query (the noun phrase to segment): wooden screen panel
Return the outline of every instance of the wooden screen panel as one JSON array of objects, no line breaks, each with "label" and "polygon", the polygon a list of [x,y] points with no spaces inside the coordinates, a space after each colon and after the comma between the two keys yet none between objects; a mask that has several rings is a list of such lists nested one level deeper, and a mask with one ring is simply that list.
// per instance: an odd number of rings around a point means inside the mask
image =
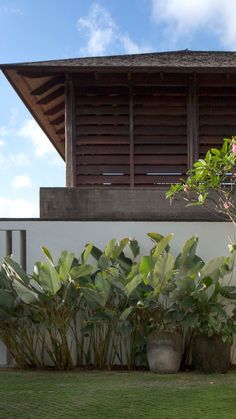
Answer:
[{"label": "wooden screen panel", "polygon": [[129,138],[129,92],[128,88],[114,86],[110,87],[93,86],[91,87],[76,87],[76,155],[77,169],[76,180],[77,186],[95,187],[114,186],[129,186],[130,182],[129,151],[130,153]]},{"label": "wooden screen panel", "polygon": [[152,185],[168,184],[179,181],[179,177],[184,177],[187,169],[187,82],[186,84],[175,86],[135,87],[133,100],[134,106],[134,158],[135,186],[143,185],[145,186]]},{"label": "wooden screen panel", "polygon": [[200,75],[199,78],[199,156],[203,158],[208,149],[213,147],[220,148],[223,142],[223,138],[236,135],[236,79],[235,75],[228,75],[223,74],[219,75]]}]

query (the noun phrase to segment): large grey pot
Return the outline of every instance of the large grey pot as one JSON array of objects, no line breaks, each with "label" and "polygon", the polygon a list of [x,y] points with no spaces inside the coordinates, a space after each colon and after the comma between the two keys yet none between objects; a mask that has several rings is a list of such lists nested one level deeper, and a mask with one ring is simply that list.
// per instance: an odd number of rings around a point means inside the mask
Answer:
[{"label": "large grey pot", "polygon": [[183,341],[182,336],[178,331],[170,332],[161,331],[163,332],[154,331],[148,336],[147,343],[147,355],[149,367],[150,371],[158,373],[168,373],[166,374],[176,373],[179,371],[181,362],[183,346]]}]

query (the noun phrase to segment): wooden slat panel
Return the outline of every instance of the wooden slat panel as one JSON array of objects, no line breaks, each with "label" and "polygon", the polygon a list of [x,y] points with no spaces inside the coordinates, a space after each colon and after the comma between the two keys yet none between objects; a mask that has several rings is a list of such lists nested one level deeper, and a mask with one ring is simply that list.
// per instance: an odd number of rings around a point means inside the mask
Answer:
[{"label": "wooden slat panel", "polygon": [[136,135],[135,138],[135,143],[138,144],[155,144],[159,145],[166,144],[187,144],[187,140],[186,133],[184,137],[184,135],[160,135],[162,136],[154,135],[139,135],[141,136]]},{"label": "wooden slat panel", "polygon": [[101,95],[99,96],[89,96],[77,95],[76,98],[76,104],[78,107],[86,105],[96,106],[101,105],[127,105],[128,100],[128,96],[124,95],[114,96]]},{"label": "wooden slat panel", "polygon": [[49,108],[48,110],[44,112],[44,115],[48,116],[52,116],[63,110],[63,112],[65,107],[65,103],[64,101],[54,106]]},{"label": "wooden slat panel", "polygon": [[78,115],[76,119],[77,123],[77,125],[105,125],[103,124],[110,125],[129,125],[129,119],[128,115],[126,116],[119,116],[115,115],[107,116],[109,115],[95,116],[80,116]]},{"label": "wooden slat panel", "polygon": [[173,165],[167,166],[147,165],[136,165],[135,168],[135,174],[160,173],[186,173],[187,169],[187,165]]},{"label": "wooden slat panel", "polygon": [[232,106],[236,106],[236,99],[235,97],[223,96],[201,96],[203,97],[199,97],[199,106],[207,106],[211,107],[218,106],[224,106],[228,107]]},{"label": "wooden slat panel", "polygon": [[60,75],[60,76],[53,78],[44,83],[32,91],[31,90],[31,95],[41,95],[47,92],[52,88],[60,84],[64,84],[64,75]]},{"label": "wooden slat panel", "polygon": [[173,164],[174,165],[183,165],[187,164],[187,156],[185,155],[179,155],[177,156],[173,155],[169,155],[167,160],[166,155],[157,155],[153,156],[149,155],[136,155],[135,158],[135,164],[138,165],[145,165],[143,164],[150,165],[161,165],[165,166],[165,165],[169,166]]},{"label": "wooden slat panel", "polygon": [[167,117],[167,115],[171,117],[174,116],[184,116],[186,119],[186,106],[150,106],[136,105],[134,108],[134,116],[143,116],[145,115],[150,116],[154,115],[157,117],[163,116]]},{"label": "wooden slat panel", "polygon": [[222,145],[223,141],[223,139],[222,135],[218,136],[217,135],[213,136],[203,136],[203,134],[200,138],[200,144],[213,146],[217,144],[218,145]]},{"label": "wooden slat panel", "polygon": [[236,74],[210,74],[203,74],[199,73],[198,76],[198,81],[201,86],[218,86],[216,85],[225,86],[229,86],[236,85]]},{"label": "wooden slat panel", "polygon": [[118,136],[106,135],[107,136],[91,135],[84,136],[77,135],[77,144],[82,144],[80,145],[87,144],[95,144],[93,145],[100,144],[108,144],[106,145],[113,144],[129,144],[129,137],[127,136],[122,136],[116,135]]},{"label": "wooden slat panel", "polygon": [[76,115],[78,116],[83,115],[83,116],[88,115],[86,116],[93,115],[101,116],[112,115],[128,115],[129,111],[128,106],[126,105],[115,106],[109,105],[111,106],[104,105],[106,106],[99,105],[97,106],[83,106],[77,107],[76,111]]},{"label": "wooden slat panel", "polygon": [[42,104],[47,104],[60,97],[64,95],[64,91],[65,91],[64,87],[61,87],[59,88],[53,92],[47,95],[41,99],[37,101],[37,104],[44,105]]},{"label": "wooden slat panel", "polygon": [[166,175],[160,176],[162,175],[153,176],[145,175],[147,176],[137,175],[135,177],[135,185],[149,185],[162,183],[166,184],[177,183],[180,177],[182,179],[186,177],[183,175],[178,176],[172,175]]},{"label": "wooden slat panel", "polygon": [[87,174],[96,175],[100,175],[103,173],[123,173],[128,175],[129,173],[129,166],[123,165],[102,165],[96,166],[82,165],[78,165],[77,168],[77,174],[82,174],[86,175]]},{"label": "wooden slat panel", "polygon": [[76,152],[77,154],[86,155],[100,155],[113,154],[111,155],[120,154],[129,154],[129,145],[81,145],[77,145],[76,148]]},{"label": "wooden slat panel", "polygon": [[133,91],[134,95],[134,97],[137,95],[154,95],[154,94],[158,95],[167,96],[186,95],[187,90],[185,86],[143,86],[137,87],[135,86]]},{"label": "wooden slat panel", "polygon": [[171,106],[176,107],[186,105],[187,101],[186,96],[166,96],[164,97],[160,96],[140,95],[136,95],[138,96],[134,96],[134,106],[140,105],[145,106]]},{"label": "wooden slat panel", "polygon": [[201,113],[200,124],[201,125],[216,126],[220,125],[225,126],[236,126],[236,113],[235,116],[228,116],[223,114],[219,115],[220,114],[214,115],[204,115],[204,117]]},{"label": "wooden slat panel", "polygon": [[103,86],[95,85],[97,86],[92,86],[86,85],[88,86],[80,86],[75,88],[75,94],[76,96],[81,95],[87,95],[96,96],[103,95],[101,96],[107,95],[112,96],[112,97],[117,95],[118,96],[127,94],[128,96],[128,87],[122,86]]},{"label": "wooden slat panel", "polygon": [[[149,84],[154,85],[172,85],[177,86],[186,84],[186,74],[176,73],[148,73],[143,72],[141,73],[132,73],[131,78],[132,82],[136,85],[137,84],[145,85]],[[96,86],[101,84],[114,86],[115,85],[123,85],[128,83],[128,76],[127,72],[121,73],[106,73],[96,71],[96,73],[78,73],[76,77],[75,82],[77,86],[84,85],[96,85]]]},{"label": "wooden slat panel", "polygon": [[153,135],[154,133],[157,135],[173,135],[171,136],[178,135],[186,135],[186,128],[185,126],[181,127],[177,127],[169,126],[170,127],[164,126],[146,126],[144,127],[140,126],[136,126],[135,129],[135,135]]},{"label": "wooden slat panel", "polygon": [[222,116],[223,115],[229,117],[235,117],[236,115],[236,100],[235,102],[235,106],[216,106],[200,106],[200,110],[201,118],[211,116],[213,116],[217,118]]},{"label": "wooden slat panel", "polygon": [[207,86],[201,87],[200,85],[199,90],[199,96],[225,96],[227,97],[236,96],[236,86]]},{"label": "wooden slat panel", "polygon": [[214,135],[218,136],[221,135],[223,139],[223,136],[228,136],[235,135],[236,129],[236,124],[234,127],[231,127],[227,126],[228,127],[220,126],[216,126],[218,127],[212,126],[200,126],[200,130],[199,131],[200,135],[205,135],[205,136],[209,135],[210,136]]},{"label": "wooden slat panel", "polygon": [[98,155],[100,156],[94,155],[96,156],[80,156],[79,159],[79,164],[102,165],[106,165],[111,163],[112,161],[113,163],[118,165],[123,164],[128,165],[129,163],[129,156],[127,155]]},{"label": "wooden slat panel", "polygon": [[144,83],[146,86],[146,84],[150,84],[154,85],[157,84],[169,86],[171,85],[176,86],[186,85],[187,81],[187,75],[185,74],[171,73],[153,73],[155,74],[149,73],[136,73],[132,74],[132,80],[134,84],[140,84]]},{"label": "wooden slat panel", "polygon": [[49,123],[52,125],[57,125],[64,124],[65,122],[65,117],[64,112],[63,114],[54,119]]},{"label": "wooden slat panel", "polygon": [[157,115],[151,116],[143,116],[139,116],[134,118],[134,123],[137,127],[137,125],[152,126],[157,126],[166,125],[167,127],[172,126],[185,126],[186,128],[187,122],[186,116],[178,116],[180,115],[172,116],[168,115],[162,116],[155,116]]},{"label": "wooden slat panel", "polygon": [[118,176],[112,176],[106,175],[102,176],[84,175],[77,175],[76,179],[78,185],[98,184],[102,184],[107,183],[125,185],[129,185],[129,177],[128,175]]},{"label": "wooden slat panel", "polygon": [[115,135],[128,135],[129,133],[129,127],[127,126],[115,126],[111,125],[97,126],[87,125],[89,126],[82,126],[76,125],[77,134],[79,131],[80,135],[82,135],[86,134],[87,135],[106,135],[106,134],[110,135],[114,134]]},{"label": "wooden slat panel", "polygon": [[144,155],[145,154],[168,154],[166,155],[173,154],[171,155],[183,154],[187,153],[187,146],[181,145],[135,145],[135,153],[136,155],[140,154]]}]

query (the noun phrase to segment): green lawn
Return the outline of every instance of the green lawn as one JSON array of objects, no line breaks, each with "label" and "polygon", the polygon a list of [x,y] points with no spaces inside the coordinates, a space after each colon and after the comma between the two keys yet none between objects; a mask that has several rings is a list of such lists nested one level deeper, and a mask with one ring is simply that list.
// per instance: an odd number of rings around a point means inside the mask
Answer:
[{"label": "green lawn", "polygon": [[145,418],[149,419],[169,418],[182,419],[203,418],[219,418],[223,419],[236,418],[236,373],[230,373],[226,375],[202,375],[195,373],[181,373],[177,375],[157,375],[146,372],[117,372],[79,371],[67,373],[61,372],[45,372],[9,370],[0,370],[0,419],[20,418],[24,419],[37,418],[47,419],[52,418],[62,418],[66,419],[79,418],[99,419],[124,418]]}]

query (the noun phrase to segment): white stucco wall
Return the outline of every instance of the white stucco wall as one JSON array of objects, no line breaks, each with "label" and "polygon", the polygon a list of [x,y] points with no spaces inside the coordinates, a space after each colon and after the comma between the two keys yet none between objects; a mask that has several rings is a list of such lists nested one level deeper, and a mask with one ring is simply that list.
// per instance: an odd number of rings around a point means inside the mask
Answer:
[{"label": "white stucco wall", "polygon": [[[120,238],[132,236],[138,240],[140,244],[142,254],[148,253],[151,243],[150,239],[145,234],[149,232],[157,232],[163,235],[174,233],[174,236],[171,247],[174,254],[178,253],[180,248],[186,239],[195,234],[199,236],[199,244],[197,253],[206,261],[214,257],[228,254],[228,243],[231,241],[236,241],[236,234],[231,224],[223,222],[93,222],[59,221],[29,221],[25,220],[15,221],[0,221],[0,263],[5,255],[5,230],[27,230],[27,270],[30,274],[32,270],[34,262],[44,258],[39,247],[43,245],[49,248],[52,254],[57,258],[62,250],[67,250],[72,251],[79,255],[87,243],[92,242],[97,246],[102,248],[112,238]],[[16,260],[19,258],[19,234],[17,231],[13,233],[13,253]],[[6,357],[5,352],[0,343],[0,363],[4,364]],[[236,353],[233,360],[236,364]]]}]

